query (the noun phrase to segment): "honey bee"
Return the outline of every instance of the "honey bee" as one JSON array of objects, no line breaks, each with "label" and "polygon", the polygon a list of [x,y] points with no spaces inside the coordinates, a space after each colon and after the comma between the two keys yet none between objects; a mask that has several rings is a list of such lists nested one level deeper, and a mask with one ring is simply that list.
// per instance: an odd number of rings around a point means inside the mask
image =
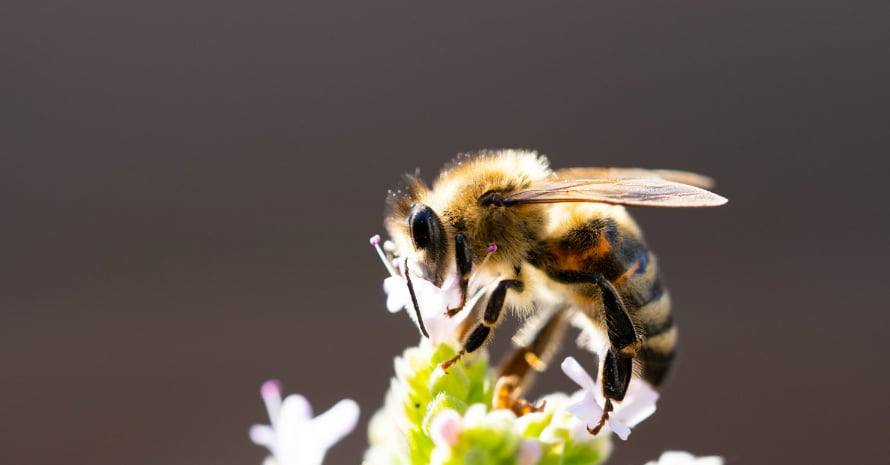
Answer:
[{"label": "honey bee", "polygon": [[[411,278],[427,280],[440,287],[448,275],[457,276],[461,303],[445,312],[454,317],[467,305],[469,295],[483,292],[456,333],[463,348],[441,367],[446,370],[460,357],[487,344],[508,308],[526,321],[514,340],[519,347],[501,366],[494,406],[524,412],[536,409],[519,397],[528,386],[535,371],[541,371],[560,346],[567,325],[580,327],[579,345],[597,354],[599,383],[606,403],[599,423],[587,429],[594,435],[602,428],[615,402],[622,402],[634,375],[656,387],[664,380],[674,354],[678,334],[670,312],[670,299],[660,277],[655,256],[647,249],[640,230],[623,206],[670,207],[706,207],[722,205],[728,200],[704,189],[712,185],[708,177],[680,171],[627,168],[576,168],[551,171],[546,157],[530,151],[502,150],[460,156],[444,169],[430,187],[416,176],[406,176],[406,189],[389,193],[385,226],[395,246],[390,257],[403,258],[408,286],[412,293]],[[421,330],[425,332],[416,298],[412,295]]]}]

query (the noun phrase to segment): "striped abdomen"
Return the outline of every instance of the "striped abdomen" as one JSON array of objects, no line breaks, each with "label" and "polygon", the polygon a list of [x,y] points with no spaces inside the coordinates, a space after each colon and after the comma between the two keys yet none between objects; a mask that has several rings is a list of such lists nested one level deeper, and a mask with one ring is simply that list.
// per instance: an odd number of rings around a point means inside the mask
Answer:
[{"label": "striped abdomen", "polygon": [[637,336],[642,342],[634,357],[637,362],[640,376],[654,386],[660,385],[668,371],[676,346],[676,330],[671,316],[669,295],[662,286],[655,258],[635,232],[637,227],[623,226],[611,217],[600,217],[569,226],[560,238],[542,241],[540,249],[529,259],[532,264],[545,270],[553,279],[571,286],[581,309],[590,308],[590,318],[605,326],[601,303],[602,289],[595,283],[597,274],[612,284],[636,329]]}]

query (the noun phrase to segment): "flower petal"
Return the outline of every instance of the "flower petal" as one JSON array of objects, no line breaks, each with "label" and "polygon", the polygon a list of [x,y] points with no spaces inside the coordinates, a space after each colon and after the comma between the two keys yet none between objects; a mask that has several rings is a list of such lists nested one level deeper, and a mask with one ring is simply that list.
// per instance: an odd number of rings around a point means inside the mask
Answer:
[{"label": "flower petal", "polygon": [[266,407],[267,413],[270,419],[270,424],[274,426],[277,422],[280,412],[282,400],[281,396],[282,392],[282,389],[280,381],[272,379],[265,382],[261,387],[260,393]]},{"label": "flower petal", "polygon": [[593,379],[585,369],[572,357],[566,357],[561,365],[563,372],[576,383],[586,391],[593,393],[598,390]]},{"label": "flower petal", "polygon": [[298,422],[304,422],[309,421],[312,417],[312,408],[308,401],[304,396],[297,394],[293,394],[286,397],[283,401],[279,418],[279,423],[281,424],[286,421],[291,424]]},{"label": "flower petal", "polygon": [[438,445],[444,445],[450,447],[457,445],[462,427],[462,419],[459,413],[452,409],[446,409],[436,415],[430,426],[430,436],[434,443]]},{"label": "flower petal", "polygon": [[460,280],[456,273],[449,273],[444,280],[441,288],[435,288],[444,307],[443,310],[447,310],[449,308],[456,308],[460,303],[461,297],[461,293],[459,284]]},{"label": "flower petal", "polygon": [[697,458],[697,465],[723,465],[724,462],[722,457],[716,456],[705,456]]},{"label": "flower petal", "polygon": [[383,284],[385,293],[387,294],[387,300],[386,304],[388,312],[395,313],[411,304],[410,297],[405,280],[400,277],[394,276],[385,278]]},{"label": "flower petal", "polygon": [[344,399],[339,402],[322,414],[311,420],[311,427],[313,433],[324,447],[328,448],[351,432],[355,427],[359,418],[360,413],[358,404],[354,401],[350,399]]},{"label": "flower petal", "polygon": [[695,456],[687,452],[681,451],[665,451],[657,461],[650,461],[645,464],[648,465],[723,465],[723,459],[718,456],[705,456],[696,458]]},{"label": "flower petal", "polygon": [[467,424],[475,424],[481,422],[485,418],[487,411],[486,406],[480,403],[475,403],[468,408],[464,414],[464,422]]},{"label": "flower petal", "polygon": [[[465,316],[454,318],[447,316],[447,310],[458,306],[461,299],[459,276],[450,272],[446,277],[441,288],[430,281],[412,275],[411,280],[415,295],[424,325],[431,340],[434,345],[454,339],[454,331]],[[392,276],[384,279],[384,289],[387,294],[387,309],[394,314],[404,308],[413,322],[419,326],[413,301],[405,279],[401,276]]]},{"label": "flower petal", "polygon": [[276,437],[275,432],[270,425],[260,425],[258,424],[251,427],[249,433],[252,442],[257,445],[265,447],[274,455],[276,448]]},{"label": "flower petal", "polygon": [[660,395],[644,380],[634,378],[630,384],[624,401],[616,406],[613,416],[617,418],[630,427],[635,426],[653,414],[656,410],[656,402]]},{"label": "flower petal", "polygon": [[598,404],[593,394],[585,391],[584,396],[581,401],[570,405],[566,407],[566,411],[574,415],[587,424],[591,425],[599,421],[602,415],[603,410]]},{"label": "flower petal", "polygon": [[626,440],[630,433],[631,432],[630,427],[618,420],[611,417],[607,422],[610,429],[622,440]]},{"label": "flower petal", "polygon": [[325,453],[327,448],[322,446],[317,440],[308,421],[286,421],[289,417],[283,414],[281,425],[277,430],[278,440],[278,447],[275,456],[280,465],[321,465]]},{"label": "flower petal", "polygon": [[671,465],[694,464],[696,463],[696,458],[691,453],[683,451],[664,451],[658,461],[648,462],[651,463],[661,465]]}]

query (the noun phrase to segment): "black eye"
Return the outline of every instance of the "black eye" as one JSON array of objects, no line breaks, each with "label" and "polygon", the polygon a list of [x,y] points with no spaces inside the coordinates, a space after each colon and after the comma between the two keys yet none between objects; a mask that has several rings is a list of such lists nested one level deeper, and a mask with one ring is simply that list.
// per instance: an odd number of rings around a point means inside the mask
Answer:
[{"label": "black eye", "polygon": [[417,249],[429,252],[435,257],[444,252],[445,244],[445,239],[443,226],[437,215],[430,207],[420,204],[416,204],[413,208],[409,220],[410,231],[415,246]]}]

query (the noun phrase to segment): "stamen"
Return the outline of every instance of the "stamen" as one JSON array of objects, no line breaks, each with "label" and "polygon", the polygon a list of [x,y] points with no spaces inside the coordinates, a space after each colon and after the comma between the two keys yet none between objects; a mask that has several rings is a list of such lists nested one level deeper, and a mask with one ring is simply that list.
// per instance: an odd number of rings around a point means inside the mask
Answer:
[{"label": "stamen", "polygon": [[424,337],[428,338],[430,337],[424,325],[418,302],[415,293],[413,285],[410,278],[410,274],[408,268],[408,263],[406,258],[404,268],[406,281],[415,311],[419,327]]},{"label": "stamen", "polygon": [[475,306],[482,297],[487,294],[492,287],[498,283],[498,279],[494,279],[487,284],[481,287],[469,298],[464,307],[464,309],[471,309],[475,307]]},{"label": "stamen", "polygon": [[494,253],[498,250],[498,246],[496,244],[492,243],[493,244],[490,244],[487,250],[488,253],[480,264],[478,268],[481,268],[485,265],[492,255]]},{"label": "stamen", "polygon": [[488,246],[487,250],[487,254],[481,263],[475,268],[468,281],[472,282],[476,275],[479,269],[483,268],[492,255],[494,253],[498,250],[498,246],[494,243],[493,243]]},{"label": "stamen", "polygon": [[384,265],[387,270],[391,275],[396,277],[399,276],[393,268],[390,263],[380,246],[381,238],[379,235],[375,235],[370,238],[370,244],[376,249],[377,253]]}]

